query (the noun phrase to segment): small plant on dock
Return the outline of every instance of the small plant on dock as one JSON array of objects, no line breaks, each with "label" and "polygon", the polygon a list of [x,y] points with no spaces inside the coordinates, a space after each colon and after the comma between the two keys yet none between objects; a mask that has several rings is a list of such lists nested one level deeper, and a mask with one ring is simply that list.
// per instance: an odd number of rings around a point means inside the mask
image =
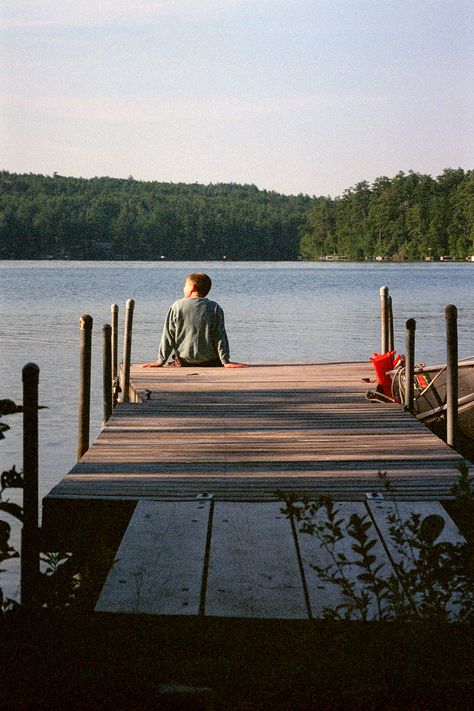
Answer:
[{"label": "small plant on dock", "polygon": [[[75,592],[78,585],[77,580],[70,570],[70,554],[64,553],[43,553],[41,557],[42,571],[39,582],[38,600],[43,607],[56,610],[67,608],[75,596]],[[5,491],[10,488],[24,488],[24,480],[23,473],[18,471],[14,465],[10,470],[2,472],[0,476],[0,511],[12,516],[22,523],[24,519],[23,508],[19,505],[5,498]],[[6,560],[19,557],[19,553],[10,544],[11,525],[6,521],[0,519],[0,565]],[[0,404],[0,416],[14,414],[22,411],[22,407],[7,399],[1,399]],[[0,586],[0,614],[7,612],[20,605],[16,600],[5,597]],[[0,439],[4,439],[4,433],[10,429],[9,425],[0,421]]]},{"label": "small plant on dock", "polygon": [[457,466],[459,473],[458,482],[452,486],[451,492],[454,497],[454,501],[449,503],[448,508],[451,514],[455,519],[461,531],[471,545],[473,559],[474,557],[474,492],[472,484],[472,478],[469,474],[469,468],[465,462],[460,462]]},{"label": "small plant on dock", "polygon": [[[19,554],[10,544],[10,539],[11,527],[9,523],[0,519],[0,565],[5,561],[14,558],[18,558]],[[2,500],[3,491],[6,487],[6,476],[11,472],[3,472],[1,476],[0,503],[0,510],[15,516],[21,520],[20,516],[13,511],[18,508],[16,504]],[[16,605],[15,601],[4,596],[2,588],[0,586],[0,614],[8,611]],[[0,566],[0,573],[4,571]]]},{"label": "small plant on dock", "polygon": [[[23,521],[23,510],[19,505],[4,499],[5,490],[9,488],[23,488],[23,476],[14,466],[9,470],[3,471],[0,477],[0,510],[12,516],[21,522]],[[10,544],[11,525],[6,521],[0,519],[0,565],[5,561],[12,558],[18,558],[19,554]],[[3,398],[0,402],[0,418],[4,415],[13,414],[22,410],[20,407],[16,406],[14,402]],[[16,601],[5,597],[0,586],[0,614],[7,612],[17,605]],[[4,433],[10,429],[10,426],[0,421],[0,440],[5,438]],[[0,573],[4,571],[0,567]]]},{"label": "small plant on dock", "polygon": [[80,583],[77,574],[74,569],[74,562],[72,554],[67,552],[47,552],[41,554],[42,571],[40,586],[40,599],[43,606],[50,610],[59,611],[67,609],[75,601]]},{"label": "small plant on dock", "polygon": [[[76,576],[72,573],[70,564],[71,554],[59,552],[41,553],[42,569],[39,582],[38,598],[42,606],[52,610],[62,610],[68,607],[75,598],[77,589],[79,584]],[[0,477],[0,510],[16,518],[19,522],[23,523],[23,509],[17,504],[4,499],[4,491],[9,488],[23,488],[23,474],[13,466],[11,470],[3,472]],[[3,561],[13,558],[19,558],[19,553],[9,543],[11,527],[6,521],[0,520],[0,566]],[[0,613],[6,612],[18,606],[18,602],[9,598],[5,598],[0,587]]]},{"label": "small plant on dock", "polygon": [[[393,512],[386,516],[390,538],[397,555],[392,557],[390,570],[377,552],[378,535],[370,514],[361,515],[354,513],[345,517],[342,507],[325,495],[313,500],[308,497],[302,499],[294,494],[280,494],[286,505],[281,511],[294,520],[302,534],[313,536],[325,554],[326,565],[310,564],[321,582],[329,584],[341,593],[342,603],[323,609],[323,617],[332,619],[387,620],[413,621],[418,620],[474,622],[474,556],[472,538],[461,542],[454,542],[439,540],[445,525],[443,518],[437,515],[421,516],[413,512],[407,520],[401,517],[387,474],[382,472],[378,475],[384,483],[385,492],[393,501]],[[460,509],[472,517],[474,506],[474,499],[467,465],[459,465],[460,477],[453,491]]]}]

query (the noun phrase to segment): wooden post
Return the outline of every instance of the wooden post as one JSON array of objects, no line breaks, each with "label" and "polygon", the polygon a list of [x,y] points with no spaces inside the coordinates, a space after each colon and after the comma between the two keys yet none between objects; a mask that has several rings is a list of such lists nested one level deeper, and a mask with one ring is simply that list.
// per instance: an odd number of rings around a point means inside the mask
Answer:
[{"label": "wooden post", "polygon": [[118,373],[118,305],[112,303],[111,307],[112,347],[112,375],[113,397],[113,407],[115,407],[117,401],[118,387],[117,388],[118,383],[117,379]]},{"label": "wooden post", "polygon": [[388,350],[390,351],[394,350],[394,333],[393,312],[392,297],[393,296],[389,295],[388,300],[388,309],[389,331],[389,335]]},{"label": "wooden post", "polygon": [[445,315],[447,326],[447,379],[446,400],[447,404],[446,421],[446,428],[447,444],[454,448],[457,446],[458,424],[458,347],[457,324],[457,308],[453,305],[448,305],[445,310]]},{"label": "wooden post", "polygon": [[389,314],[388,303],[389,291],[387,286],[380,287],[381,311],[381,354],[387,353],[389,349]]},{"label": "wooden post", "polygon": [[124,336],[124,346],[122,370],[122,381],[121,385],[122,395],[122,402],[129,402],[129,390],[130,374],[131,352],[132,326],[133,321],[134,301],[133,299],[128,299],[126,303],[125,325]]},{"label": "wooden post", "polygon": [[415,319],[410,319],[406,321],[406,356],[405,373],[406,377],[405,390],[405,407],[409,412],[413,412],[414,398],[414,373],[415,351],[415,337],[416,323]]},{"label": "wooden post", "polygon": [[23,501],[23,522],[21,544],[21,603],[26,606],[33,606],[37,604],[40,566],[39,557],[38,524],[38,397],[39,367],[33,363],[27,363],[22,370],[23,392],[23,472],[24,478]]},{"label": "wooden post", "polygon": [[112,414],[113,404],[112,379],[112,369],[111,358],[112,344],[111,339],[112,333],[112,329],[109,324],[105,324],[102,329],[103,337],[103,424],[104,426]]},{"label": "wooden post", "polygon": [[92,316],[87,315],[83,315],[80,320],[80,366],[79,389],[79,405],[78,414],[79,424],[78,433],[77,456],[79,460],[89,447],[90,409],[91,369],[92,332],[93,322]]}]

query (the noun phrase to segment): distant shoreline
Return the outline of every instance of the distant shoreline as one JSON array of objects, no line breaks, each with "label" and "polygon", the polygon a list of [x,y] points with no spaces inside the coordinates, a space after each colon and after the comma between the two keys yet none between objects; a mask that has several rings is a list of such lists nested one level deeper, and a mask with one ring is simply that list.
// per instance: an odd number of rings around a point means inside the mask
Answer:
[{"label": "distant shoreline", "polygon": [[234,264],[245,263],[269,263],[320,264],[376,264],[380,265],[395,264],[474,264],[474,256],[461,259],[457,258],[424,260],[404,259],[385,259],[379,260],[375,258],[358,260],[354,259],[336,259],[321,258],[312,260],[304,259],[272,259],[268,258],[256,259],[220,259],[203,257],[199,258],[153,259],[139,258],[135,259],[125,258],[84,258],[46,257],[0,258],[0,262],[39,262],[50,263],[54,262],[69,263],[88,263],[92,262],[99,263],[153,263],[158,264],[189,263],[212,263],[221,264],[230,263]]}]

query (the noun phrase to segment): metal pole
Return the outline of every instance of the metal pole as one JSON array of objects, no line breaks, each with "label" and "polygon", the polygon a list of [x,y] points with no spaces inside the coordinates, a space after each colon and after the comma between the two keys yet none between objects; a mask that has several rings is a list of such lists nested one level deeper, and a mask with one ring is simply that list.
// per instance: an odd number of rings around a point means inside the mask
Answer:
[{"label": "metal pole", "polygon": [[102,329],[103,337],[103,424],[104,426],[112,414],[113,404],[112,381],[111,353],[112,347],[111,339],[112,331],[110,324],[105,324]]},{"label": "metal pole", "polygon": [[122,402],[129,402],[129,389],[130,373],[131,351],[132,327],[133,320],[134,302],[133,298],[126,301],[125,325],[124,336],[124,346],[122,370],[122,382],[121,386],[122,394]]},{"label": "metal pole", "polygon": [[388,309],[389,331],[389,337],[388,350],[390,351],[394,350],[394,333],[393,312],[392,297],[393,296],[389,295],[388,300]]},{"label": "metal pole", "polygon": [[458,426],[458,347],[457,324],[457,308],[453,305],[448,305],[445,310],[445,315],[447,326],[447,379],[446,400],[447,404],[446,421],[446,443],[455,449],[457,444]]},{"label": "metal pole", "polygon": [[21,544],[21,603],[26,606],[34,606],[38,600],[38,588],[40,567],[39,558],[38,523],[38,397],[39,367],[33,363],[29,363],[24,366],[22,371],[23,391],[23,471],[24,479],[23,502],[23,522]]},{"label": "metal pole", "polygon": [[389,290],[387,286],[380,287],[381,311],[381,354],[387,353],[389,349],[389,327],[388,304]]},{"label": "metal pole", "polygon": [[79,389],[79,400],[78,417],[79,421],[77,451],[77,456],[79,460],[89,447],[90,407],[91,375],[91,355],[93,318],[88,315],[83,315],[80,320],[80,366]]},{"label": "metal pole", "polygon": [[405,407],[409,412],[413,412],[414,398],[414,373],[415,351],[415,337],[416,323],[415,319],[410,319],[406,321],[406,354],[405,373],[406,377],[405,390]]}]

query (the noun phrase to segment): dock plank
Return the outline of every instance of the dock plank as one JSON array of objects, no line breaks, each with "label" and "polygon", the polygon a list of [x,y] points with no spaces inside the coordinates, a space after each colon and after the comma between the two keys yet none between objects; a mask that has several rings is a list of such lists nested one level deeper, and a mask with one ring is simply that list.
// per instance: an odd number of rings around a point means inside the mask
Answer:
[{"label": "dock plank", "polygon": [[265,618],[308,619],[308,613],[305,603],[304,591],[296,554],[295,544],[290,523],[281,512],[278,504],[248,504],[217,502],[214,509],[205,609],[205,614],[209,616],[224,616],[248,618]]},{"label": "dock plank", "polygon": [[144,613],[166,615],[197,615],[199,610],[209,516],[209,501],[175,502],[139,501],[116,555],[115,560],[96,605],[96,612]]}]

